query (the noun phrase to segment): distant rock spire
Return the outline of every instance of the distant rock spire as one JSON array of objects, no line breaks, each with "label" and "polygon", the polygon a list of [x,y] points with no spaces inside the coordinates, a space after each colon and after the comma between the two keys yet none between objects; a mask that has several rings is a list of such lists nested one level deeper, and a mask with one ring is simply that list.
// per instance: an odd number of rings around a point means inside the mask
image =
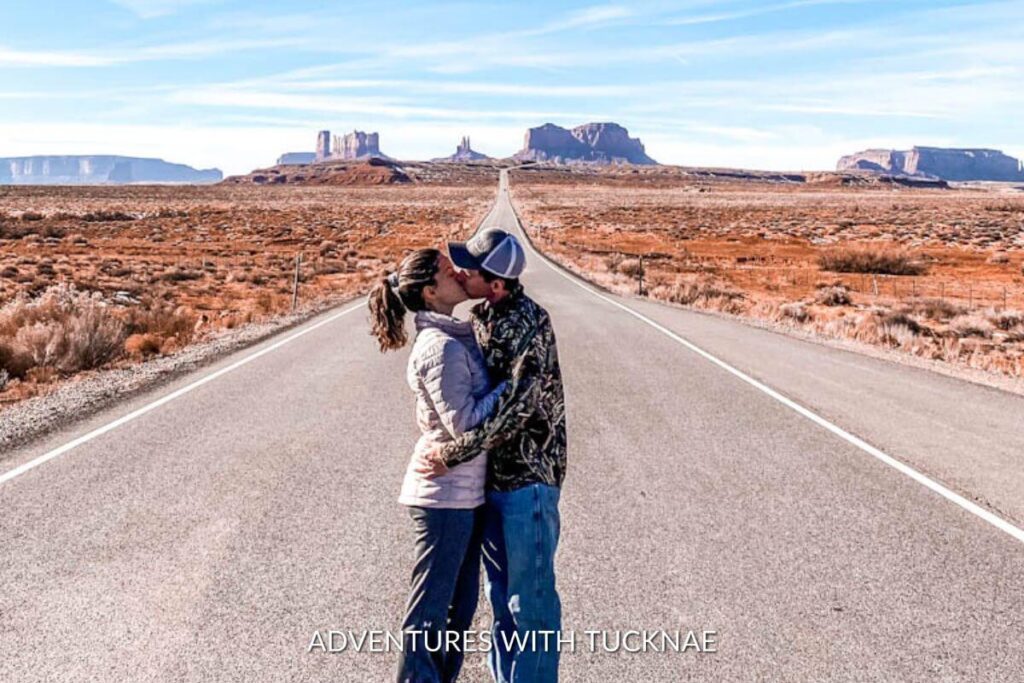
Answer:
[{"label": "distant rock spire", "polygon": [[485,161],[491,159],[488,156],[475,151],[471,147],[469,136],[462,136],[454,154],[447,157],[433,159],[432,161],[445,162]]}]

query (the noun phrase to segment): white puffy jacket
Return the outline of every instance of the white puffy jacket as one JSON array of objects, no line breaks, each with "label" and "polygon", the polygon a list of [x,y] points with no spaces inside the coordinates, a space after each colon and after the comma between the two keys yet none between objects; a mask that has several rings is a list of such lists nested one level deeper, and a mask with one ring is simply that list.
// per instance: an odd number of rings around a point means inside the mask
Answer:
[{"label": "white puffy jacket", "polygon": [[504,385],[492,389],[482,354],[477,344],[470,322],[432,311],[416,312],[415,323],[417,334],[408,364],[407,379],[417,398],[417,422],[422,434],[418,441],[404,479],[399,503],[412,506],[447,508],[474,508],[484,503],[484,487],[487,463],[485,452],[452,468],[444,475],[429,479],[413,469],[416,455],[437,443],[443,443],[483,422],[493,412]]}]

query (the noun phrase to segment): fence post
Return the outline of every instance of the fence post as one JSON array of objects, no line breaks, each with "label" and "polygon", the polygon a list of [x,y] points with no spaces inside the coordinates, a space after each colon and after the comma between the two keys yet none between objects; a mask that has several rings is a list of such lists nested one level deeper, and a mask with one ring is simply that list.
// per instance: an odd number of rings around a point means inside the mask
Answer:
[{"label": "fence post", "polygon": [[973,282],[969,284],[969,309],[973,309]]},{"label": "fence post", "polygon": [[644,263],[643,254],[639,255],[638,290],[638,295],[643,297],[644,291]]},{"label": "fence post", "polygon": [[300,251],[296,256],[293,284],[293,293],[291,310],[294,312],[297,308],[299,279],[302,253]]},{"label": "fence post", "polygon": [[1003,295],[1003,302],[1002,309],[1005,311],[1007,308],[1007,289],[1005,285],[1004,284],[1002,293]]}]

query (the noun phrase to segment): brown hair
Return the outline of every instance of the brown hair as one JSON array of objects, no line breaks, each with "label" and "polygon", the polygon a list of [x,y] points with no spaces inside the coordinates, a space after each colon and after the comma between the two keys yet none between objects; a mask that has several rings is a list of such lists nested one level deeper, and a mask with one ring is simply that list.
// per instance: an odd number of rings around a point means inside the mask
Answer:
[{"label": "brown hair", "polygon": [[368,299],[371,321],[371,334],[377,338],[381,352],[402,348],[407,341],[404,319],[406,311],[426,311],[427,305],[423,298],[423,289],[427,286],[436,286],[436,277],[439,267],[440,250],[435,249],[420,249],[409,254],[403,259],[396,273],[385,274],[371,290]]}]

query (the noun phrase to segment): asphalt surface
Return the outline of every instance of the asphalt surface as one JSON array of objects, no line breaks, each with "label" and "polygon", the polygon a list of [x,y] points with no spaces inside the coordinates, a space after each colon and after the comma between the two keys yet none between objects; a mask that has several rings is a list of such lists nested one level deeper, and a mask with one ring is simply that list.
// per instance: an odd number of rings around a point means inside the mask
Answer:
[{"label": "asphalt surface", "polygon": [[[557,563],[567,630],[577,633],[576,652],[562,654],[563,681],[1024,681],[1024,543],[892,468],[633,316],[569,281],[531,251],[524,284],[553,317],[566,384],[571,466],[562,499],[563,537]],[[0,485],[0,681],[385,681],[391,679],[396,655],[370,652],[306,653],[315,632],[398,629],[411,562],[411,521],[395,499],[416,433],[413,398],[403,378],[408,351],[382,356],[368,334],[363,304],[311,321],[303,335],[281,344],[286,334],[1,457],[0,475],[276,343],[274,349]],[[707,316],[635,300],[615,298],[824,417],[1007,519],[1021,520],[1024,469],[1024,399]],[[716,652],[590,652],[586,631],[664,630],[671,632],[716,631]],[[503,188],[485,225],[515,225]],[[482,655],[470,655],[462,681],[488,681]],[[489,610],[483,602],[477,619],[484,628]]]}]

